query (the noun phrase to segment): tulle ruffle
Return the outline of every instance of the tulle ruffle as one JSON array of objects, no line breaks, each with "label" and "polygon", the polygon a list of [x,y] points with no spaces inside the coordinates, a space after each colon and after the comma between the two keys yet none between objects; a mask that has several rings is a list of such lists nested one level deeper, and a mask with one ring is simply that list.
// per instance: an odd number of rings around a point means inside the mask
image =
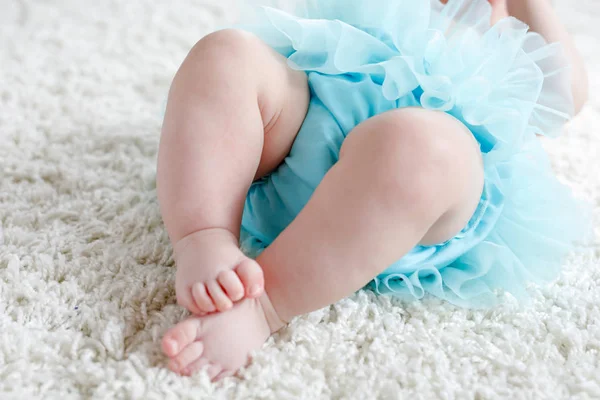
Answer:
[{"label": "tulle ruffle", "polygon": [[509,17],[490,27],[491,7],[486,0],[451,0],[444,6],[437,0],[318,0],[302,2],[295,16],[272,8],[263,8],[261,22],[251,29],[287,59],[291,67],[308,73],[357,81],[367,79],[380,87],[381,95],[388,101],[396,102],[397,106],[417,105],[427,109],[447,112],[465,124],[479,142],[484,159],[486,188],[477,212],[467,227],[455,238],[438,246],[418,247],[374,280],[371,286],[379,293],[420,298],[429,293],[459,305],[472,307],[487,306],[495,302],[494,289],[504,289],[524,298],[526,282],[546,282],[556,277],[563,258],[582,236],[586,225],[577,205],[565,187],[557,182],[535,135],[556,136],[573,113],[568,65],[559,44],[548,45],[540,35],[529,32],[526,24]]},{"label": "tulle ruffle", "polygon": [[545,153],[538,141],[534,139],[524,145],[522,149],[507,160],[486,167],[486,188],[476,215],[461,233],[446,243],[431,247],[418,247],[375,279],[370,286],[378,293],[418,299],[429,293],[460,306],[481,308],[491,306],[497,303],[496,289],[503,289],[524,302],[528,297],[526,289],[528,283],[545,284],[558,277],[565,255],[572,251],[576,242],[582,238],[589,228],[589,219],[585,212],[585,206],[577,202],[553,174]]},{"label": "tulle ruffle", "polygon": [[485,127],[485,132],[480,132],[481,139],[487,146],[484,151],[506,149],[508,155],[522,144],[524,138],[536,134],[556,136],[573,113],[573,103],[569,83],[569,67],[559,44],[547,44],[539,34],[528,32],[528,26],[511,16],[490,27],[491,7],[485,0],[451,0],[445,7],[437,0],[416,1],[412,0],[332,0],[306,0],[298,6],[299,18],[272,8],[264,8],[263,21],[259,35],[270,45],[289,59],[289,64],[296,69],[329,75],[364,74],[381,83],[383,96],[392,101],[418,91],[418,99],[423,108],[456,113],[468,124],[475,127]]}]

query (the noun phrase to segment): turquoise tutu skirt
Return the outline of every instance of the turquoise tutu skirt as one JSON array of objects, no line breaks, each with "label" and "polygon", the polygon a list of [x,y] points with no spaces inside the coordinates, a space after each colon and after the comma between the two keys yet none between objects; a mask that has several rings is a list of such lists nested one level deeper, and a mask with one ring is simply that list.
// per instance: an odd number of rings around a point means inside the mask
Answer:
[{"label": "turquoise tutu skirt", "polygon": [[486,0],[450,0],[446,6],[435,0],[322,0],[303,2],[293,15],[271,8],[261,8],[260,21],[248,28],[288,60],[290,67],[307,72],[311,95],[308,113],[289,155],[275,172],[252,185],[247,196],[242,224],[242,249],[255,257],[278,236],[303,208],[329,169],[337,162],[341,145],[349,132],[366,119],[390,110],[405,107],[418,107],[446,112],[467,126],[480,145],[485,167],[485,187],[477,210],[467,226],[453,239],[435,246],[418,246],[379,275],[368,285],[377,293],[413,299],[423,298],[427,293],[464,307],[486,307],[497,303],[497,289],[503,289],[522,299],[526,297],[527,282],[544,283],[557,277],[563,259],[585,232],[586,220],[566,187],[558,182],[535,134],[556,136],[573,113],[568,64],[558,44],[547,44],[540,35],[529,32],[527,25],[510,17],[490,27],[491,8]]}]

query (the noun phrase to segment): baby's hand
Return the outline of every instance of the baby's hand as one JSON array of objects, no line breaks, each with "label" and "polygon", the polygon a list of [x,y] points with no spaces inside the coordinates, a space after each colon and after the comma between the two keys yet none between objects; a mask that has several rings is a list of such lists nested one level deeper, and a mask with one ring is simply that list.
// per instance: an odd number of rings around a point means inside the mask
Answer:
[{"label": "baby's hand", "polygon": [[233,303],[246,298],[258,298],[264,291],[264,280],[262,268],[253,260],[244,255],[237,245],[237,239],[228,231],[221,229],[211,229],[195,233],[179,241],[174,247],[175,256],[177,265],[176,284],[177,303],[186,308],[192,313],[200,315],[217,311],[225,311],[233,308]]}]

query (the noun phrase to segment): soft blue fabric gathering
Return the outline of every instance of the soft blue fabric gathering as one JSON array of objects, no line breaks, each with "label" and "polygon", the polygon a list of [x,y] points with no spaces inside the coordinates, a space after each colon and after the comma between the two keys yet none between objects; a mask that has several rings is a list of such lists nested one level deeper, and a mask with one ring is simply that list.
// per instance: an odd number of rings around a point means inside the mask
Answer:
[{"label": "soft blue fabric gathering", "polygon": [[497,302],[496,289],[503,289],[522,299],[526,298],[526,283],[546,283],[557,276],[562,260],[585,231],[586,221],[568,190],[557,181],[535,134],[557,136],[573,111],[566,60],[559,45],[546,43],[540,35],[528,32],[528,26],[513,18],[507,18],[490,27],[491,8],[486,0],[451,0],[444,6],[437,0],[308,0],[303,2],[295,16],[270,8],[262,8],[261,21],[249,28],[288,60],[290,67],[307,72],[311,91],[309,111],[289,155],[277,170],[251,187],[246,200],[242,225],[242,248],[255,257],[276,238],[302,209],[328,170],[337,162],[340,148],[347,134],[360,123],[373,116],[396,108],[417,107],[447,112],[468,127],[480,145],[485,167],[485,188],[478,208],[468,225],[453,239],[437,246],[418,246],[373,280],[370,287],[378,293],[418,299],[428,293],[463,307],[489,307]]}]

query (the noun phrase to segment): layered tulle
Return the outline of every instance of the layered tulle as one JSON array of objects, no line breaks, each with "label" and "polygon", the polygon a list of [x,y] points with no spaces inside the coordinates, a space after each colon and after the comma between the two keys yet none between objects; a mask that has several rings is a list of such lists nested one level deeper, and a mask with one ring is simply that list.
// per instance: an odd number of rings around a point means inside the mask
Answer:
[{"label": "layered tulle", "polygon": [[519,152],[506,160],[486,166],[486,188],[476,215],[461,233],[446,243],[431,247],[417,247],[372,282],[372,287],[381,294],[392,294],[404,297],[422,298],[427,292],[464,307],[487,307],[497,303],[495,289],[503,289],[511,293],[520,300],[527,299],[526,285],[531,282],[541,284],[549,282],[557,277],[564,257],[582,237],[589,227],[584,205],[576,202],[565,187],[556,180],[545,154],[538,141],[534,140],[524,145]]},{"label": "layered tulle", "polygon": [[[540,35],[528,32],[527,25],[510,17],[490,27],[491,8],[486,0],[450,0],[445,7],[438,0],[333,0],[309,1],[301,3],[295,16],[270,8],[263,9],[261,22],[250,28],[277,51],[287,57],[290,67],[308,72],[313,99],[307,119],[284,167],[270,178],[253,186],[247,199],[243,227],[246,248],[258,250],[268,245],[300,211],[330,166],[335,162],[341,143],[350,130],[364,120],[389,109],[414,106],[447,112],[465,124],[480,144],[485,166],[485,189],[478,210],[465,229],[453,239],[437,246],[417,247],[374,280],[371,286],[379,293],[420,298],[429,293],[463,306],[486,306],[495,302],[494,290],[501,288],[523,297],[527,282],[546,282],[557,276],[563,258],[583,235],[585,222],[575,201],[553,175],[535,134],[556,136],[573,112],[568,66],[559,45],[548,45]],[[325,162],[319,163],[315,155],[322,143]]]}]

